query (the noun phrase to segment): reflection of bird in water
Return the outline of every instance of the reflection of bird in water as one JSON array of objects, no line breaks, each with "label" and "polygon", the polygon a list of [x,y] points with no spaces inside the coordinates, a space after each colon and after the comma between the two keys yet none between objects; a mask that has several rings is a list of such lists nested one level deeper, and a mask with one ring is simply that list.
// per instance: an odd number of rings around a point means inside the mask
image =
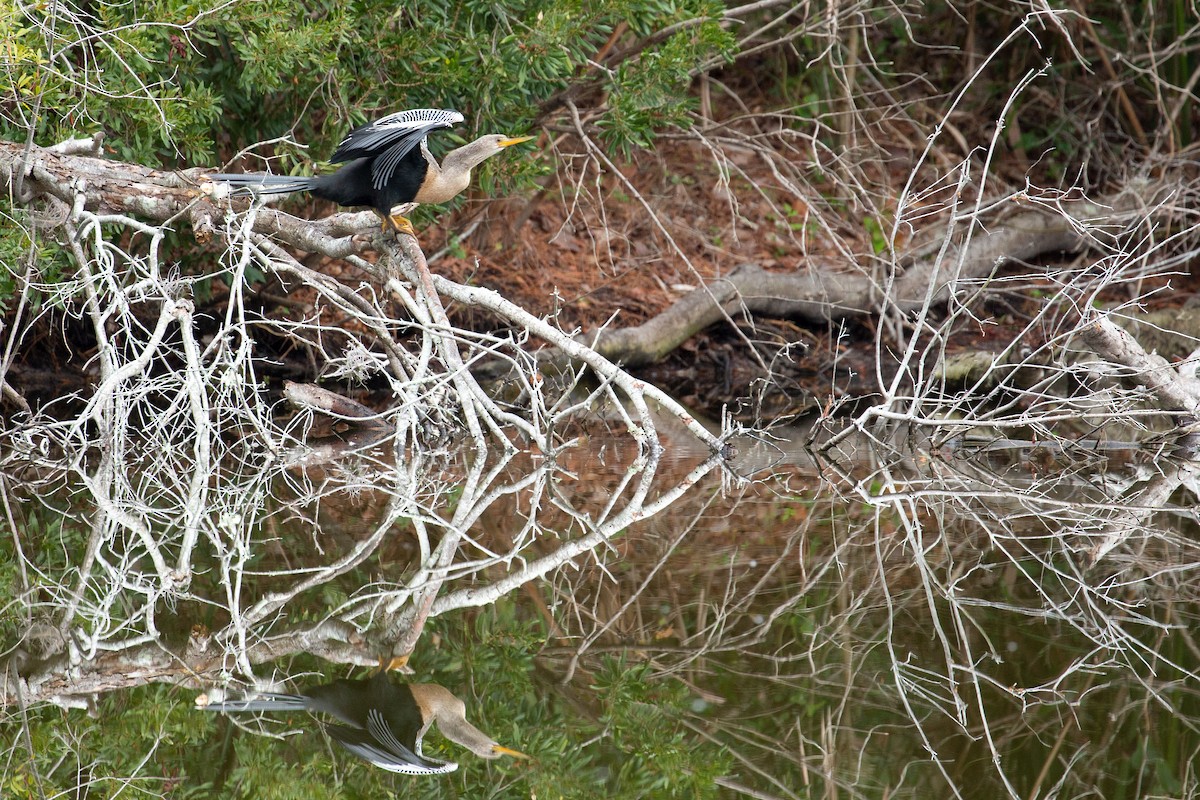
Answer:
[{"label": "reflection of bird in water", "polygon": [[305,191],[343,206],[363,206],[374,209],[386,227],[415,236],[410,222],[394,210],[398,205],[422,203],[445,203],[468,187],[471,170],[505,148],[528,140],[533,137],[510,137],[496,134],[483,136],[446,154],[440,165],[428,150],[427,137],[430,132],[464,122],[464,116],[456,110],[414,109],[395,113],[351,130],[329,160],[346,164],[332,174],[312,177],[299,177],[259,174],[214,174],[209,179],[230,184],[238,190],[267,195]]},{"label": "reflection of bird in water", "polygon": [[301,694],[265,693],[246,699],[211,702],[205,694],[196,699],[197,707],[211,711],[244,712],[303,710],[326,713],[345,724],[324,724],[327,733],[352,753],[388,771],[414,775],[439,774],[455,770],[458,764],[429,759],[422,755],[422,738],[432,723],[437,722],[439,730],[449,740],[465,747],[481,757],[490,759],[505,755],[528,759],[524,753],[501,746],[465,720],[465,704],[443,687],[431,684],[394,684],[382,669],[367,680],[341,680],[304,689]]}]

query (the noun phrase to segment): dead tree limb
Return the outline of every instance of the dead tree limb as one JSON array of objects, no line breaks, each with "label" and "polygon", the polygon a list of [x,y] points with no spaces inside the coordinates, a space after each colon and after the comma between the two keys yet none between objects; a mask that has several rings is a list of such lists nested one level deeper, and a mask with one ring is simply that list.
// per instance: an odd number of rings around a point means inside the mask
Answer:
[{"label": "dead tree limb", "polygon": [[[817,266],[786,273],[770,272],[748,263],[705,288],[694,290],[656,317],[639,326],[589,334],[586,339],[596,338],[595,348],[608,357],[634,367],[656,362],[700,330],[729,316],[750,315],[797,319],[817,323],[865,317],[881,311],[881,278],[864,273],[841,272]],[[964,253],[953,247],[939,260],[928,249],[901,260],[909,266],[895,278],[891,304],[903,313],[915,311],[925,300],[930,282],[935,282],[934,302],[945,301],[960,283],[985,279],[1007,261],[1031,259],[1052,252],[1079,252],[1088,242],[1081,221],[1109,217],[1113,210],[1087,202],[1069,206],[1070,216],[1037,208],[1019,212],[989,230],[976,231]]]},{"label": "dead tree limb", "polygon": [[[222,198],[221,189],[205,179],[206,169],[196,168],[180,171],[162,171],[135,164],[55,152],[52,148],[33,147],[26,153],[26,145],[0,141],[0,190],[27,206],[42,200],[53,213],[39,220],[39,227],[56,228],[79,202],[83,209],[99,214],[132,215],[150,222],[169,225],[178,222],[189,223],[198,242],[207,242],[219,228],[218,221],[234,208],[245,210],[248,201]],[[336,214],[319,221],[303,220],[267,207],[257,210],[251,229],[257,233],[270,234],[292,246],[338,259],[369,249],[369,237],[353,235],[369,228],[368,220],[375,219],[369,212]]]},{"label": "dead tree limb", "polygon": [[[49,702],[72,707],[86,707],[94,696],[105,692],[141,686],[153,682],[198,687],[208,685],[235,670],[235,664],[223,647],[213,645],[209,631],[196,628],[182,647],[174,648],[155,642],[100,654],[96,658],[82,659],[68,647],[55,648],[52,653],[38,659],[21,648],[0,663],[0,705],[11,709],[21,700],[27,704]],[[369,666],[377,663],[374,653],[364,646],[363,638],[353,627],[334,620],[328,620],[310,628],[281,633],[255,643],[245,653],[248,663],[258,665],[302,652],[318,655],[332,662]]]}]

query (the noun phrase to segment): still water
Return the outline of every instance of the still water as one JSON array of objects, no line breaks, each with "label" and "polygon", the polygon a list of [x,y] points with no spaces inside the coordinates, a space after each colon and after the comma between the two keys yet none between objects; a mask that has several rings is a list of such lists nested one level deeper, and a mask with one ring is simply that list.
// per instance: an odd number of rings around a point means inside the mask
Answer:
[{"label": "still water", "polygon": [[[730,440],[736,455],[724,461],[665,425],[663,450],[655,453],[609,423],[572,430],[552,454],[521,442],[484,454],[436,438],[399,453],[385,435],[370,431],[291,450],[229,445],[200,472],[194,452],[143,452],[115,468],[62,460],[32,440],[9,447],[5,460],[4,606],[6,797],[606,797],[894,798],[1195,797],[1197,734],[1196,478],[1183,467],[1121,451],[1052,452],[994,440],[871,442],[853,436],[822,452],[823,431],[787,430]],[[426,777],[395,776],[347,755],[302,711],[235,718],[195,710],[200,692],[289,688],[366,675],[380,658],[411,653],[408,681],[441,683],[465,701],[468,720],[533,759],[484,761],[430,733],[425,751],[460,763],[454,774]]]}]

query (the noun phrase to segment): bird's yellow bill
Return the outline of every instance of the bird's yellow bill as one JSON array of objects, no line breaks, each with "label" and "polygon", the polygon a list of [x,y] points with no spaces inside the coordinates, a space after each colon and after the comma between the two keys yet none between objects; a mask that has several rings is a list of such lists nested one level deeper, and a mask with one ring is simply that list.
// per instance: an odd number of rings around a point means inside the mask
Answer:
[{"label": "bird's yellow bill", "polygon": [[521,752],[505,747],[498,745],[494,745],[492,749],[496,753],[522,759],[530,759],[531,757]]},{"label": "bird's yellow bill", "polygon": [[506,147],[518,144],[534,138],[533,136],[525,136],[523,137],[514,137],[500,140],[497,144],[501,147]]}]

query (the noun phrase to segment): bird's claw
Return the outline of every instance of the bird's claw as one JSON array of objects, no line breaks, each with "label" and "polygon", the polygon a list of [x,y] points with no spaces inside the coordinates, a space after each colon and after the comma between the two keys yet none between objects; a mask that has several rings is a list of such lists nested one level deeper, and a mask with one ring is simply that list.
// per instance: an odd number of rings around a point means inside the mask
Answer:
[{"label": "bird's claw", "polygon": [[381,656],[379,660],[379,665],[376,672],[387,672],[400,670],[407,666],[410,655],[402,655],[404,656],[393,657],[389,659]]},{"label": "bird's claw", "polygon": [[390,226],[393,231],[397,234],[404,233],[416,238],[416,233],[410,221],[405,217],[398,215],[389,215],[384,225],[385,229]]}]

